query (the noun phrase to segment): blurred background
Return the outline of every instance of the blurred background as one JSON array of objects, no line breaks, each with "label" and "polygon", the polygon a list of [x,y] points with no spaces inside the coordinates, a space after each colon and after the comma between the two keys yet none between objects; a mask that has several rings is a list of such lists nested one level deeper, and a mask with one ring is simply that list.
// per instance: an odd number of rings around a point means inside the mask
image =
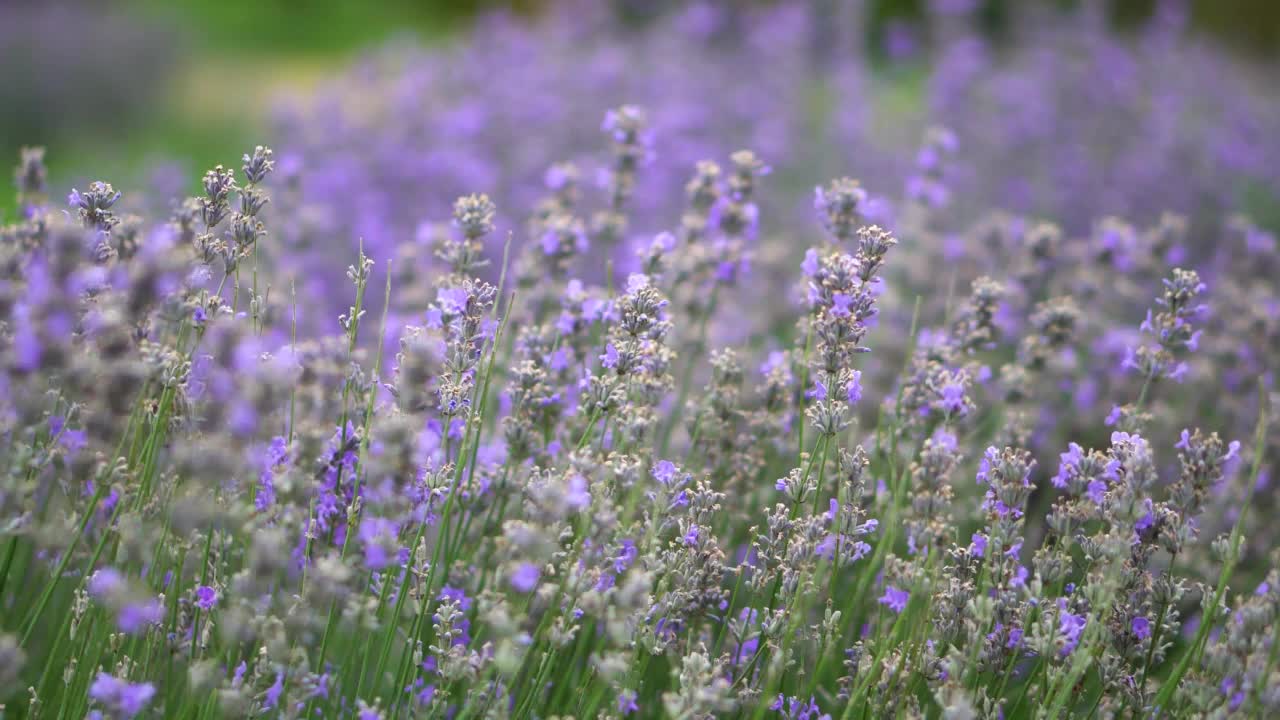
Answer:
[{"label": "blurred background", "polygon": [[[48,145],[53,189],[60,190],[87,179],[108,178],[123,188],[143,182],[185,182],[190,186],[203,168],[231,161],[255,142],[276,141],[282,128],[272,117],[282,107],[303,102],[370,53],[389,44],[432,48],[483,42],[471,29],[486,17],[497,15],[534,26],[552,21],[569,3],[552,0],[376,0],[0,0],[0,157],[14,159],[20,145]],[[1109,32],[1120,38],[1143,32],[1159,16],[1160,0],[869,0],[857,3],[859,51],[898,111],[911,115],[927,105],[927,76],[938,61],[938,15],[963,14],[966,25],[995,49],[1020,43],[1018,16],[1035,7],[1039,24],[1087,12],[1103,17]],[[1185,32],[1221,52],[1268,69],[1280,50],[1280,3],[1273,0],[1190,0],[1179,4],[1185,14]],[[598,0],[613,32],[641,34],[690,5],[672,0]],[[727,0],[702,4],[733,14],[748,6],[806,5],[830,11],[844,0]],[[9,216],[13,201],[10,192],[0,192],[0,210]]]}]

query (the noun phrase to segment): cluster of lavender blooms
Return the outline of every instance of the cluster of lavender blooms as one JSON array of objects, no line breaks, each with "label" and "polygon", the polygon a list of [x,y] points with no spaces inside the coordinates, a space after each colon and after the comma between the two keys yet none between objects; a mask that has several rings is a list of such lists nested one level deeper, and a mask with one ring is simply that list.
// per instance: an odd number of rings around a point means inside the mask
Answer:
[{"label": "cluster of lavender blooms", "polygon": [[[987,249],[960,232],[1000,209],[1029,225],[1050,217],[1071,235],[1088,234],[1099,219],[1112,214],[1146,227],[1168,210],[1187,216],[1195,232],[1213,227],[1250,197],[1274,197],[1280,181],[1280,104],[1273,91],[1276,66],[1234,59],[1187,28],[1187,2],[1162,0],[1157,18],[1130,36],[1109,31],[1099,3],[1079,3],[1072,13],[1054,9],[1059,3],[1009,3],[1009,29],[996,39],[978,31],[979,1],[936,0],[927,26],[902,26],[915,35],[914,51],[882,71],[868,59],[867,2],[698,3],[630,25],[621,24],[609,3],[557,2],[539,22],[495,13],[454,43],[426,49],[399,43],[364,59],[304,102],[283,102],[277,127],[282,171],[297,181],[276,206],[298,219],[281,228],[282,248],[299,248],[293,263],[314,262],[307,248],[330,243],[385,254],[409,234],[430,237],[449,210],[449,199],[484,187],[499,207],[504,228],[523,222],[519,212],[551,193],[563,198],[613,183],[614,162],[585,141],[599,129],[600,108],[633,102],[645,108],[649,132],[661,151],[637,153],[647,180],[623,192],[638,216],[620,240],[629,250],[612,258],[621,272],[642,270],[634,252],[665,227],[661,220],[684,212],[678,196],[696,162],[749,147],[776,169],[774,191],[761,199],[766,236],[804,225],[812,186],[852,172],[869,185],[868,218],[891,231],[910,210],[899,196],[929,204],[949,222],[940,241],[948,257],[983,257]],[[321,302],[342,274],[321,262],[310,268],[299,296]],[[902,101],[901,74],[920,77],[921,97]],[[937,134],[916,154],[931,124],[945,124],[955,135]],[[608,205],[607,194],[580,218],[587,224]],[[499,233],[486,246],[496,256],[505,240]]]},{"label": "cluster of lavender blooms", "polygon": [[[27,718],[258,717],[791,717],[1260,717],[1280,714],[1280,536],[1266,524],[1277,438],[1268,428],[1278,347],[1275,238],[1239,215],[1224,221],[1212,250],[1175,214],[1146,227],[1103,217],[1082,237],[1048,221],[992,214],[968,230],[949,230],[950,170],[963,154],[963,135],[932,127],[890,221],[861,182],[843,176],[814,189],[811,216],[782,242],[766,228],[773,174],[765,156],[745,149],[688,163],[680,210],[665,216],[649,204],[651,157],[662,152],[649,109],[624,104],[604,115],[609,161],[597,193],[570,162],[555,164],[518,225],[483,193],[451,198],[451,223],[346,250],[318,232],[298,198],[316,179],[261,147],[204,174],[200,192],[160,218],[132,212],[155,204],[102,181],[54,193],[40,148],[23,150],[15,174],[21,216],[0,232],[0,704]],[[391,200],[373,190],[328,208],[338,214]],[[984,252],[947,256],[952,233]]]},{"label": "cluster of lavender blooms", "polygon": [[[1280,195],[1280,106],[1264,81],[1275,69],[1234,60],[1190,32],[1182,2],[1162,1],[1157,18],[1134,35],[1111,34],[1092,3],[1067,14],[1015,4],[1009,32],[996,42],[974,30],[974,2],[940,1],[903,66],[924,74],[922,111],[902,108],[894,75],[868,64],[861,3],[699,4],[624,28],[598,3],[573,4],[535,23],[498,14],[484,19],[458,44],[428,49],[398,45],[366,59],[319,91],[309,104],[281,108],[280,190],[266,212],[281,215],[269,265],[291,270],[273,283],[282,288],[295,278],[298,303],[342,313],[349,303],[331,291],[345,279],[321,248],[342,247],[396,260],[397,287],[417,287],[392,297],[385,353],[395,353],[395,330],[425,308],[427,283],[411,283],[448,226],[451,199],[482,187],[496,201],[496,226],[481,248],[495,260],[479,273],[495,283],[508,231],[515,232],[511,268],[524,303],[559,304],[540,279],[548,271],[563,279],[577,257],[581,282],[605,285],[605,272],[650,274],[669,246],[695,241],[700,250],[675,259],[672,305],[695,320],[674,328],[676,350],[686,355],[728,345],[788,349],[776,338],[794,333],[795,308],[788,302],[759,304],[760,296],[804,300],[793,269],[804,248],[822,244],[824,233],[857,232],[812,222],[811,188],[850,172],[861,178],[857,217],[904,239],[877,323],[894,328],[863,361],[864,383],[891,384],[908,357],[954,322],[968,288],[989,277],[992,337],[1020,337],[1019,360],[996,371],[977,360],[950,388],[968,382],[1009,399],[1024,441],[1044,461],[1140,391],[1142,372],[1079,373],[1087,365],[1117,367],[1149,340],[1135,323],[1114,321],[1147,312],[1172,266],[1194,266],[1208,287],[1206,334],[1177,359],[1180,396],[1221,418],[1223,432],[1239,438],[1251,432],[1258,411],[1252,386],[1280,341],[1277,292],[1268,277],[1275,237],[1239,215],[1245,199]],[[1152,393],[1152,419],[1168,436],[1181,430],[1161,393]],[[769,190],[744,196],[728,190],[745,171]],[[744,171],[730,155],[748,146],[760,168]],[[621,111],[601,122],[601,107],[631,102],[644,112]],[[301,315],[298,336],[313,337],[327,328]],[[728,212],[741,229],[734,234],[711,232]],[[921,298],[921,343],[910,330],[916,297]],[[1229,525],[1234,512],[1224,500],[1210,514]],[[714,307],[753,307],[723,321]],[[289,297],[276,293],[276,313],[288,314]],[[1076,111],[1083,96],[1096,112]]]}]

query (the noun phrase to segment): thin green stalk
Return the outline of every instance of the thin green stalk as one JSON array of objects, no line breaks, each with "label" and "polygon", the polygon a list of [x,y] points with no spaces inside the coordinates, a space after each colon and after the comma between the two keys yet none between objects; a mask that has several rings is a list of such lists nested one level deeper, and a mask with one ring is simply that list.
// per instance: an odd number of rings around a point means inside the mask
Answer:
[{"label": "thin green stalk", "polygon": [[718,282],[713,288],[706,311],[698,320],[698,331],[682,376],[676,400],[669,417],[663,428],[658,457],[666,457],[670,440],[684,407],[685,401],[692,384],[693,376],[699,359],[701,359],[706,350],[709,322],[717,307],[720,286]]},{"label": "thin green stalk", "polygon": [[15,535],[10,538],[5,553],[3,563],[0,567],[0,598],[2,598],[7,582],[9,572],[13,564],[17,551],[19,537]]},{"label": "thin green stalk", "polygon": [[94,495],[84,512],[74,536],[40,595],[35,607],[24,623],[20,646],[26,648],[32,634],[52,595],[69,564],[78,544],[94,515],[100,502],[106,494],[107,484],[100,478]]}]

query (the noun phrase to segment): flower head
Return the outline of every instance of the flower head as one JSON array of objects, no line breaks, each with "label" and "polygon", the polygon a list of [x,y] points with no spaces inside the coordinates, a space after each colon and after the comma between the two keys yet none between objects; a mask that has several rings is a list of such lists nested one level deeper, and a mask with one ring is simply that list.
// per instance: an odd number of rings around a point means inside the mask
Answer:
[{"label": "flower head", "polygon": [[154,697],[156,690],[152,683],[140,683],[134,684],[104,672],[99,672],[89,689],[89,697],[107,708],[114,714],[123,718],[132,718],[141,712]]},{"label": "flower head", "polygon": [[899,589],[891,585],[886,587],[882,596],[878,599],[878,603],[887,607],[895,613],[901,613],[906,607],[910,599],[910,595],[909,591]]}]

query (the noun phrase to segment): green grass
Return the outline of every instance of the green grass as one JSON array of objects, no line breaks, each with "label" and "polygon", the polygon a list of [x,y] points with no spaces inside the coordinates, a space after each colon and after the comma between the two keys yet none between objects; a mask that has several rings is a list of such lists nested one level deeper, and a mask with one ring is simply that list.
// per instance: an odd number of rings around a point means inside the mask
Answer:
[{"label": "green grass", "polygon": [[191,35],[197,48],[207,52],[273,56],[306,54],[326,57],[350,52],[399,34],[434,37],[451,31],[484,6],[496,4],[475,0],[378,0],[374,2],[353,2],[349,0],[228,0],[221,2],[205,0],[133,0],[132,5],[140,12],[171,18]]},{"label": "green grass", "polygon": [[[182,159],[186,177],[198,179],[199,172],[216,164],[233,162],[255,144],[270,140],[266,114],[279,90],[308,88],[341,69],[359,52],[400,35],[426,42],[438,42],[487,7],[522,3],[496,3],[485,0],[381,0],[371,3],[342,0],[130,0],[121,8],[134,16],[175,28],[182,49],[166,87],[156,94],[155,101],[124,124],[102,123],[38,139],[47,146],[50,192],[57,198],[76,184],[97,179],[109,180],[125,193],[141,190],[148,170],[164,160]],[[6,137],[0,145],[0,165],[7,170],[16,162],[18,147],[35,142],[36,138]],[[0,217],[12,218],[17,210],[12,192],[0,192]]]}]

